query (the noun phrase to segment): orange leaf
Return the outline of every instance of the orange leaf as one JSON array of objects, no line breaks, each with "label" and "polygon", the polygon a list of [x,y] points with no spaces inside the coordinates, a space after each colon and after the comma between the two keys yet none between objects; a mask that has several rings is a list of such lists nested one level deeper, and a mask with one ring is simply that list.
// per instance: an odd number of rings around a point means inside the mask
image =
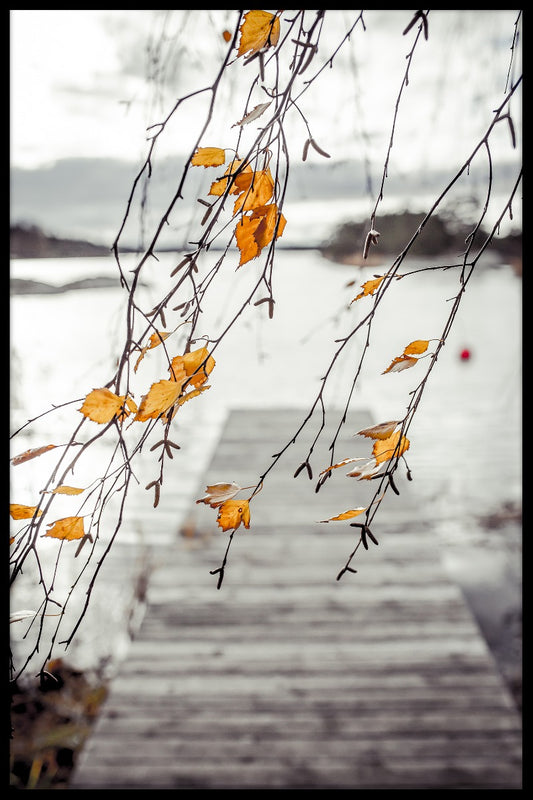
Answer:
[{"label": "orange leaf", "polygon": [[364,290],[352,300],[352,303],[365,296],[373,295],[380,285],[386,276],[384,275],[376,278],[376,279],[365,282],[361,287]]},{"label": "orange leaf", "polygon": [[279,238],[282,234],[286,224],[286,221],[282,214],[278,214],[278,209],[276,204],[271,204],[255,209],[251,216],[252,219],[260,215],[260,222],[254,234],[254,237],[260,249],[261,249],[272,241],[277,222],[279,217],[279,223],[276,238]]},{"label": "orange leaf", "polygon": [[223,38],[225,42],[229,42],[232,38],[232,34],[227,30],[224,30],[222,34]]},{"label": "orange leaf", "polygon": [[186,375],[191,379],[187,383],[199,388],[206,381],[208,376],[212,371],[216,363],[214,358],[210,355],[207,348],[203,347],[191,352],[184,354],[182,358]]},{"label": "orange leaf", "polygon": [[11,459],[11,462],[14,466],[39,456],[44,453],[56,447],[56,445],[50,444],[51,445],[44,446],[37,448],[29,449]]},{"label": "orange leaf", "polygon": [[205,385],[195,389],[191,390],[181,395],[176,402],[174,406],[174,410],[171,416],[167,414],[162,417],[162,421],[165,422],[169,421],[173,418],[179,407],[180,407],[185,403],[197,396],[198,396],[211,387],[209,385]]},{"label": "orange leaf", "polygon": [[375,439],[385,439],[389,438],[399,423],[399,421],[390,421],[381,423],[371,427],[358,431],[356,435],[363,435],[363,436]]},{"label": "orange leaf", "polygon": [[260,218],[253,219],[247,216],[243,216],[236,226],[235,231],[236,242],[241,254],[239,266],[241,266],[259,255],[260,249],[255,239],[254,235],[260,223]]},{"label": "orange leaf", "polygon": [[221,483],[206,486],[205,494],[203,498],[196,500],[196,504],[203,503],[208,504],[212,509],[220,506],[227,500],[233,498],[241,489],[241,487],[234,483]]},{"label": "orange leaf", "polygon": [[126,396],[125,407],[121,414],[117,417],[119,421],[123,421],[131,413],[137,413],[137,406],[133,399]]},{"label": "orange leaf", "polygon": [[160,380],[159,382],[152,385],[149,391],[142,399],[141,404],[134,420],[145,421],[149,419],[156,419],[170,409],[176,402],[182,390],[182,381],[170,380]]},{"label": "orange leaf", "polygon": [[279,18],[267,12],[260,10],[251,10],[244,15],[244,20],[240,28],[241,35],[238,52],[238,56],[249,54],[253,55],[263,49],[277,44],[280,34],[280,25]]},{"label": "orange leaf", "polygon": [[195,389],[188,391],[184,394],[178,399],[178,405],[180,406],[189,400],[200,395],[204,392],[211,388],[209,384],[203,385]]},{"label": "orange leaf", "polygon": [[169,370],[170,376],[169,380],[178,382],[182,385],[187,376],[183,359],[183,356],[179,355],[173,358],[170,365]]},{"label": "orange leaf", "polygon": [[385,374],[391,372],[399,372],[403,370],[414,366],[418,361],[418,359],[406,355],[402,355],[394,359],[386,370],[384,370],[382,374]]},{"label": "orange leaf", "polygon": [[65,485],[60,485],[50,492],[56,494],[77,495],[83,493],[85,489],[73,487]]},{"label": "orange leaf", "polygon": [[243,216],[237,225],[235,231],[236,242],[241,252],[240,266],[259,255],[263,247],[271,242],[278,223],[276,238],[280,237],[284,230],[286,223],[284,216],[278,212],[276,204],[270,204],[255,208],[250,216]]},{"label": "orange leaf", "polygon": [[225,163],[225,151],[223,148],[215,147],[200,147],[195,152],[191,160],[191,166],[201,166],[205,167],[220,166]]},{"label": "orange leaf", "polygon": [[415,340],[408,345],[404,350],[404,355],[412,355],[424,353],[426,351],[429,344],[429,340]]},{"label": "orange leaf", "polygon": [[134,372],[136,372],[139,364],[144,357],[145,353],[149,350],[161,344],[164,339],[165,339],[172,334],[169,332],[155,332],[150,336],[149,343],[144,347],[142,349],[136,363],[134,367]]},{"label": "orange leaf", "polygon": [[247,529],[250,525],[250,512],[248,500],[228,499],[220,505],[217,520],[219,526],[225,531],[238,528],[242,522]]},{"label": "orange leaf", "polygon": [[[230,178],[243,163],[243,160],[234,159],[227,168],[224,175],[229,177],[224,177],[216,181],[214,181],[210,188],[209,195],[219,196],[223,195],[229,183]],[[229,191],[229,194],[238,194],[240,191],[234,182]],[[251,174],[252,170],[249,164],[243,167],[242,172]]]},{"label": "orange leaf", "polygon": [[235,179],[235,185],[241,194],[235,202],[234,209],[234,214],[240,211],[245,212],[267,204],[274,192],[274,181],[269,168],[255,172],[242,172],[237,175]]},{"label": "orange leaf", "polygon": [[136,405],[131,398],[124,396],[118,396],[106,388],[99,388],[94,390],[87,395],[82,406],[79,410],[85,417],[97,423],[102,424],[109,423],[115,416],[121,422],[132,412],[138,411]]},{"label": "orange leaf", "polygon": [[[10,504],[10,514],[13,519],[27,519],[32,518],[35,514],[37,508],[36,506],[32,507],[24,505],[16,504]],[[41,516],[43,512],[40,509],[37,513],[37,516]]]},{"label": "orange leaf", "polygon": [[72,516],[58,520],[54,523],[50,523],[49,529],[44,535],[44,536],[56,538],[69,541],[81,539],[85,535],[84,528],[84,522],[83,517]]},{"label": "orange leaf", "polygon": [[399,457],[409,448],[410,444],[409,440],[398,431],[386,440],[376,440],[373,447],[373,454],[378,465],[395,457]]},{"label": "orange leaf", "polygon": [[364,512],[367,508],[362,507],[360,508],[353,509],[342,513],[337,516],[324,520],[319,521],[322,523],[327,523],[331,521],[341,521],[353,518],[359,515]]}]

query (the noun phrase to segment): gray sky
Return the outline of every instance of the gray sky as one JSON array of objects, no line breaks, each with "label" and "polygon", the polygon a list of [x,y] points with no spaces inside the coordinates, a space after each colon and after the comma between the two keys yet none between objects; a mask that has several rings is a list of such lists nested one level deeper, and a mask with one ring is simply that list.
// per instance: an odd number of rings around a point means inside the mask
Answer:
[{"label": "gray sky", "polygon": [[[136,161],[146,153],[146,127],[162,118],[177,97],[188,90],[210,84],[216,72],[216,63],[226,48],[221,31],[234,26],[237,11],[67,10],[11,10],[11,164],[29,168],[67,157],[116,157]],[[433,158],[442,162],[469,154],[475,137],[490,123],[492,109],[503,99],[517,10],[435,11],[429,14],[429,41],[419,43],[411,70],[411,79],[402,101],[395,145],[405,170]],[[366,32],[359,25],[346,48],[301,101],[315,137],[327,151],[341,157],[358,157],[365,140],[373,158],[384,160],[393,110],[416,27],[406,36],[401,35],[413,11],[365,10]],[[249,72],[239,63],[228,86],[223,113],[217,120],[218,129],[231,139],[231,125],[242,117],[244,98],[238,87],[248,84]],[[327,11],[323,40],[336,44],[358,11]],[[149,44],[159,41],[164,30],[166,34],[160,73],[166,75],[166,88],[147,82]],[[190,151],[184,130],[172,143],[173,153]],[[295,118],[294,133],[299,148],[306,138],[303,126]],[[195,110],[191,109],[188,120],[192,130]],[[257,103],[265,100],[264,94],[257,94]]]}]

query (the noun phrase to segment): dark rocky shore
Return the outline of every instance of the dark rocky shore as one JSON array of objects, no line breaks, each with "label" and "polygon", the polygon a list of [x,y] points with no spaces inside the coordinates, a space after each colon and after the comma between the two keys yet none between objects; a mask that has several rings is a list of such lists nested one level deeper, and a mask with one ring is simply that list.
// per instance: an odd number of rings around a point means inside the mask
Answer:
[{"label": "dark rocky shore", "polygon": [[[108,257],[112,254],[110,247],[81,240],[60,238],[46,233],[36,226],[15,225],[10,228],[10,259],[48,259],[102,257]],[[118,275],[114,278],[106,275],[88,277],[61,284],[54,284],[32,279],[10,278],[10,295],[45,294],[54,294],[83,289],[119,288],[120,282]],[[125,252],[130,252],[126,247]]]},{"label": "dark rocky shore", "polygon": [[35,258],[61,258],[109,256],[111,251],[110,247],[76,239],[66,239],[47,234],[35,225],[15,225],[10,228],[10,257],[18,259]]}]

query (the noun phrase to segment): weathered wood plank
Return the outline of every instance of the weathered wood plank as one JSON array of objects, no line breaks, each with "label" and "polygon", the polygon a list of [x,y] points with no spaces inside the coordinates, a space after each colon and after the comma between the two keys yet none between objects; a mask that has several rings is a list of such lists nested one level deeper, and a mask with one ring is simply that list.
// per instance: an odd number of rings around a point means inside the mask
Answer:
[{"label": "weathered wood plank", "polygon": [[518,789],[520,785],[516,778],[516,768],[513,763],[503,767],[474,763],[469,759],[458,764],[452,759],[437,759],[433,764],[419,763],[405,765],[402,761],[394,768],[378,758],[365,757],[332,764],[330,760],[321,768],[314,759],[311,763],[301,757],[296,759],[286,758],[282,761],[277,759],[234,757],[227,762],[212,762],[207,754],[202,762],[184,763],[178,760],[152,765],[149,758],[128,765],[127,772],[118,770],[111,765],[96,766],[84,782],[83,788],[129,789],[257,789],[395,789],[465,789]]},{"label": "weathered wood plank", "polygon": [[[107,751],[122,753],[116,761],[118,770],[122,759],[127,760],[127,753],[132,751],[131,740],[136,738],[142,758],[144,739],[159,738],[162,744],[170,739],[176,739],[179,744],[194,738],[204,740],[211,737],[222,745],[226,740],[233,740],[244,732],[255,738],[260,736],[263,741],[291,739],[297,742],[320,740],[324,743],[341,738],[367,741],[372,740],[378,745],[383,737],[443,737],[448,744],[440,754],[444,760],[455,750],[454,741],[459,734],[469,733],[478,739],[477,757],[486,758],[482,742],[496,737],[501,743],[499,758],[491,760],[493,768],[499,764],[503,767],[509,763],[510,753],[519,750],[518,727],[502,714],[483,711],[473,715],[471,708],[446,715],[441,709],[422,711],[417,714],[388,709],[383,713],[377,713],[375,709],[359,719],[357,709],[350,708],[350,712],[314,709],[304,712],[290,707],[286,710],[270,712],[260,708],[247,711],[228,707],[217,714],[210,712],[197,713],[196,709],[180,712],[176,707],[172,720],[162,711],[148,723],[141,724],[141,717],[133,715],[131,728],[127,727],[128,712],[124,709],[124,726],[110,725],[113,735],[107,735],[105,745],[100,748],[94,762],[99,764]],[[116,740],[117,731],[122,731],[127,739],[122,743]],[[211,757],[216,760],[218,747],[212,747]],[[307,757],[312,761],[314,751],[310,750]],[[252,748],[250,752],[254,757],[258,755]]]},{"label": "weathered wood plank", "polygon": [[[521,721],[460,591],[444,572],[430,522],[413,515],[414,500],[407,492],[393,497],[380,514],[379,545],[358,554],[353,564],[358,574],[335,579],[354,546],[354,534],[345,523],[316,525],[316,521],[344,509],[346,486],[332,480],[317,494],[312,483],[273,469],[266,487],[254,498],[251,529],[236,534],[221,591],[209,571],[220,567],[228,537],[216,529],[216,511],[192,501],[183,526],[160,537],[168,545],[155,552],[156,571],[149,589],[149,607],[141,629],[128,654],[76,772],[71,788],[98,789],[275,789],[280,788],[521,789]],[[287,441],[305,416],[295,410],[265,411],[258,409],[230,414],[211,463],[206,467],[196,498],[207,483],[225,479],[251,486],[265,466],[262,453],[272,454]],[[364,413],[354,415],[338,443],[339,458],[355,454],[353,433],[373,421]],[[353,484],[354,497],[371,497],[375,487]],[[311,440],[308,430],[299,440],[304,450]],[[329,422],[325,434],[332,439],[337,423]]]}]

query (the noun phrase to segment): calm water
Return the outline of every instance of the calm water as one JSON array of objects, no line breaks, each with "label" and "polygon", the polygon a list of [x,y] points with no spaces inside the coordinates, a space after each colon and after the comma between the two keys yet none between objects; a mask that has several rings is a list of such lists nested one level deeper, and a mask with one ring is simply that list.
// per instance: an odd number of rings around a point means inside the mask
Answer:
[{"label": "calm water", "polygon": [[[426,515],[435,520],[444,545],[447,563],[463,583],[512,588],[505,605],[516,605],[521,583],[519,540],[480,528],[479,517],[499,510],[504,502],[521,504],[521,367],[522,283],[509,266],[481,269],[471,280],[452,331],[436,365],[409,434],[411,445],[408,461],[415,478],[411,486]],[[203,463],[200,454],[213,445],[228,408],[257,406],[309,408],[336,348],[335,340],[346,334],[370,307],[368,297],[350,305],[361,283],[384,269],[367,270],[330,264],[313,251],[279,252],[274,282],[275,314],[270,321],[265,306],[249,306],[215,353],[216,363],[209,392],[183,408],[185,448],[199,472]],[[73,291],[62,294],[13,296],[11,302],[11,412],[13,429],[56,404],[79,398],[110,380],[124,329],[124,293],[118,288]],[[394,374],[381,373],[411,340],[439,338],[457,290],[457,275],[453,271],[429,272],[395,281],[383,303],[372,331],[367,361],[351,407],[370,410],[376,422],[403,418],[410,394],[420,381],[422,365]],[[242,302],[258,277],[257,266],[253,262],[238,270],[230,263],[204,304],[200,334],[218,335],[231,316],[234,304]],[[83,277],[117,274],[112,258],[12,261],[12,278],[29,278],[59,284]],[[338,362],[326,389],[330,408],[343,408],[364,340],[361,332]],[[12,454],[70,435],[75,405],[37,423],[35,433],[18,437]],[[34,505],[42,479],[38,460],[12,470],[12,502]],[[153,306],[177,261],[166,257],[148,268],[139,298],[146,310]],[[167,372],[153,351],[143,360],[142,379],[148,386]],[[471,353],[467,361],[459,356],[465,348]],[[198,433],[187,435],[187,421]],[[168,316],[167,328],[177,323]]]},{"label": "calm water", "polygon": [[[499,499],[519,500],[521,479],[521,320],[522,284],[509,267],[482,270],[472,278],[446,346],[439,357],[411,430],[411,467],[422,475],[428,498],[440,491],[465,510],[475,504],[478,510],[489,511]],[[210,390],[201,399],[202,409],[222,416],[225,408],[257,405],[308,408],[337,346],[335,342],[369,309],[369,298],[349,306],[361,283],[382,269],[364,270],[330,264],[313,251],[279,253],[274,283],[276,310],[273,321],[268,319],[265,306],[249,307],[215,353],[217,364]],[[119,288],[73,291],[62,294],[12,296],[11,329],[12,425],[56,404],[79,397],[109,380],[124,330],[124,294]],[[419,367],[386,376],[381,373],[411,340],[439,338],[451,304],[449,300],[457,291],[455,274],[431,272],[394,282],[374,324],[367,362],[353,400],[354,407],[369,408],[377,420],[402,418],[411,392],[421,377]],[[86,276],[117,274],[112,259],[26,260],[12,262],[11,277],[27,277],[58,284]],[[257,273],[252,269],[227,272],[203,307],[201,334],[221,331],[239,298],[244,298]],[[343,407],[350,386],[352,370],[364,343],[362,331],[332,376],[327,393],[332,406]],[[168,277],[168,266],[154,266],[140,294],[148,309]],[[147,356],[143,365],[144,382],[161,375],[161,361]],[[472,355],[466,362],[459,357],[464,348]]]}]

